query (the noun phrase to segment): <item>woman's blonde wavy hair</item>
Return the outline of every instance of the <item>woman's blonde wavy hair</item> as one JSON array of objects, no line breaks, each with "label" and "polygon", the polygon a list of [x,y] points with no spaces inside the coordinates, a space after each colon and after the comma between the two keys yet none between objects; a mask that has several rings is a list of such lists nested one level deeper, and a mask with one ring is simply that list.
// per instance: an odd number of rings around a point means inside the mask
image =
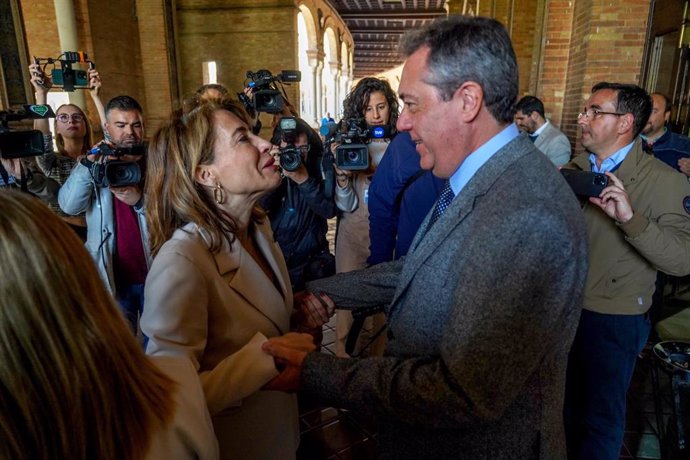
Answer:
[{"label": "woman's blonde wavy hair", "polygon": [[145,457],[153,435],[169,423],[174,415],[173,393],[176,384],[160,371],[146,358],[101,280],[95,265],[76,234],[39,200],[19,192],[3,191],[0,195],[0,342],[0,458],[54,459],[63,458],[82,460],[101,458],[124,459],[140,459]]},{"label": "woman's blonde wavy hair", "polygon": [[[208,232],[212,239],[211,251],[219,251],[224,240],[231,244],[234,240],[238,223],[215,203],[210,189],[195,181],[195,172],[198,166],[210,164],[214,161],[214,153],[213,149],[216,135],[214,131],[214,112],[221,110],[228,110],[247,124],[249,119],[243,107],[237,102],[227,99],[198,104],[194,107],[189,107],[187,113],[178,112],[156,132],[150,141],[147,158],[147,179],[145,188],[146,204],[146,217],[152,256],[156,255],[164,243],[171,237],[175,230],[191,222]],[[265,215],[259,206],[255,206],[253,213],[253,222],[261,222]]]}]

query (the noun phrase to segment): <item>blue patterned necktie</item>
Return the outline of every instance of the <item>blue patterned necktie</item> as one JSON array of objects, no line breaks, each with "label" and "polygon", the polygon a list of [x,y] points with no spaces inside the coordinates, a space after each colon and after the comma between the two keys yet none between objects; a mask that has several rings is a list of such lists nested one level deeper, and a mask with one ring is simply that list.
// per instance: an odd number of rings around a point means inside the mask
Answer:
[{"label": "blue patterned necktie", "polygon": [[535,141],[538,137],[538,135],[531,134],[529,135],[528,135],[531,141],[534,143]]},{"label": "blue patterned necktie", "polygon": [[442,189],[434,208],[427,228],[430,228],[447,209],[455,196],[455,195],[448,180]]}]

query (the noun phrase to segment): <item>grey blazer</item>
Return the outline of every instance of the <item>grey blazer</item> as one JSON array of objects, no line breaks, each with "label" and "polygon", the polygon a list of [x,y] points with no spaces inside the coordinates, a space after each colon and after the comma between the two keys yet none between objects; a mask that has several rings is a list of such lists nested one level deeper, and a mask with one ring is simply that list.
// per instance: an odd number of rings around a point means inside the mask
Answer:
[{"label": "grey blazer", "polygon": [[303,387],[332,404],[357,410],[372,411],[380,421],[380,444],[384,458],[548,459],[565,457],[562,410],[567,355],[577,326],[587,269],[587,239],[582,213],[576,199],[553,165],[522,135],[497,152],[474,176],[432,228],[427,232],[428,215],[405,259],[309,283],[309,290],[326,292],[343,308],[388,304],[389,339],[386,357],[345,360],[322,354],[309,354],[303,366]]},{"label": "grey blazer", "polygon": [[534,145],[541,151],[557,166],[561,166],[570,161],[571,153],[571,146],[567,137],[557,128],[550,122],[540,134],[534,142]]}]

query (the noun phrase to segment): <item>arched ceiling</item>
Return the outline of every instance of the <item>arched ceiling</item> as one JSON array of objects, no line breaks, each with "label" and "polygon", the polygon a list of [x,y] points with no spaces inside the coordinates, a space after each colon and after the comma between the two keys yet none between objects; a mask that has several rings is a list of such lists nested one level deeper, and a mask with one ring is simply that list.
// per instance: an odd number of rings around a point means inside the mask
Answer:
[{"label": "arched ceiling", "polygon": [[370,75],[381,73],[402,63],[402,59],[397,55],[397,47],[398,41],[403,32],[423,25],[440,16],[445,16],[446,12],[444,8],[445,0],[330,0],[330,3],[342,18],[348,27],[352,35],[354,43],[354,79]]}]

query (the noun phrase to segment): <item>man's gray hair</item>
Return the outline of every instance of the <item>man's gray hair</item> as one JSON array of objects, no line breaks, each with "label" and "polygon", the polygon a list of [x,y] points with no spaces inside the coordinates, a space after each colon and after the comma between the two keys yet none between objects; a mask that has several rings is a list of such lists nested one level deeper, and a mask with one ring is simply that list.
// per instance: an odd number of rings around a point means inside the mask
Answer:
[{"label": "man's gray hair", "polygon": [[450,100],[457,89],[466,82],[472,81],[482,86],[486,107],[498,122],[512,122],[518,91],[518,69],[515,55],[510,38],[504,27],[497,20],[481,17],[459,16],[450,16],[435,21],[422,28],[408,32],[400,39],[399,50],[404,57],[408,57],[422,47],[428,47],[430,51],[427,63],[428,72],[424,78],[425,82],[437,88],[443,100]]}]

